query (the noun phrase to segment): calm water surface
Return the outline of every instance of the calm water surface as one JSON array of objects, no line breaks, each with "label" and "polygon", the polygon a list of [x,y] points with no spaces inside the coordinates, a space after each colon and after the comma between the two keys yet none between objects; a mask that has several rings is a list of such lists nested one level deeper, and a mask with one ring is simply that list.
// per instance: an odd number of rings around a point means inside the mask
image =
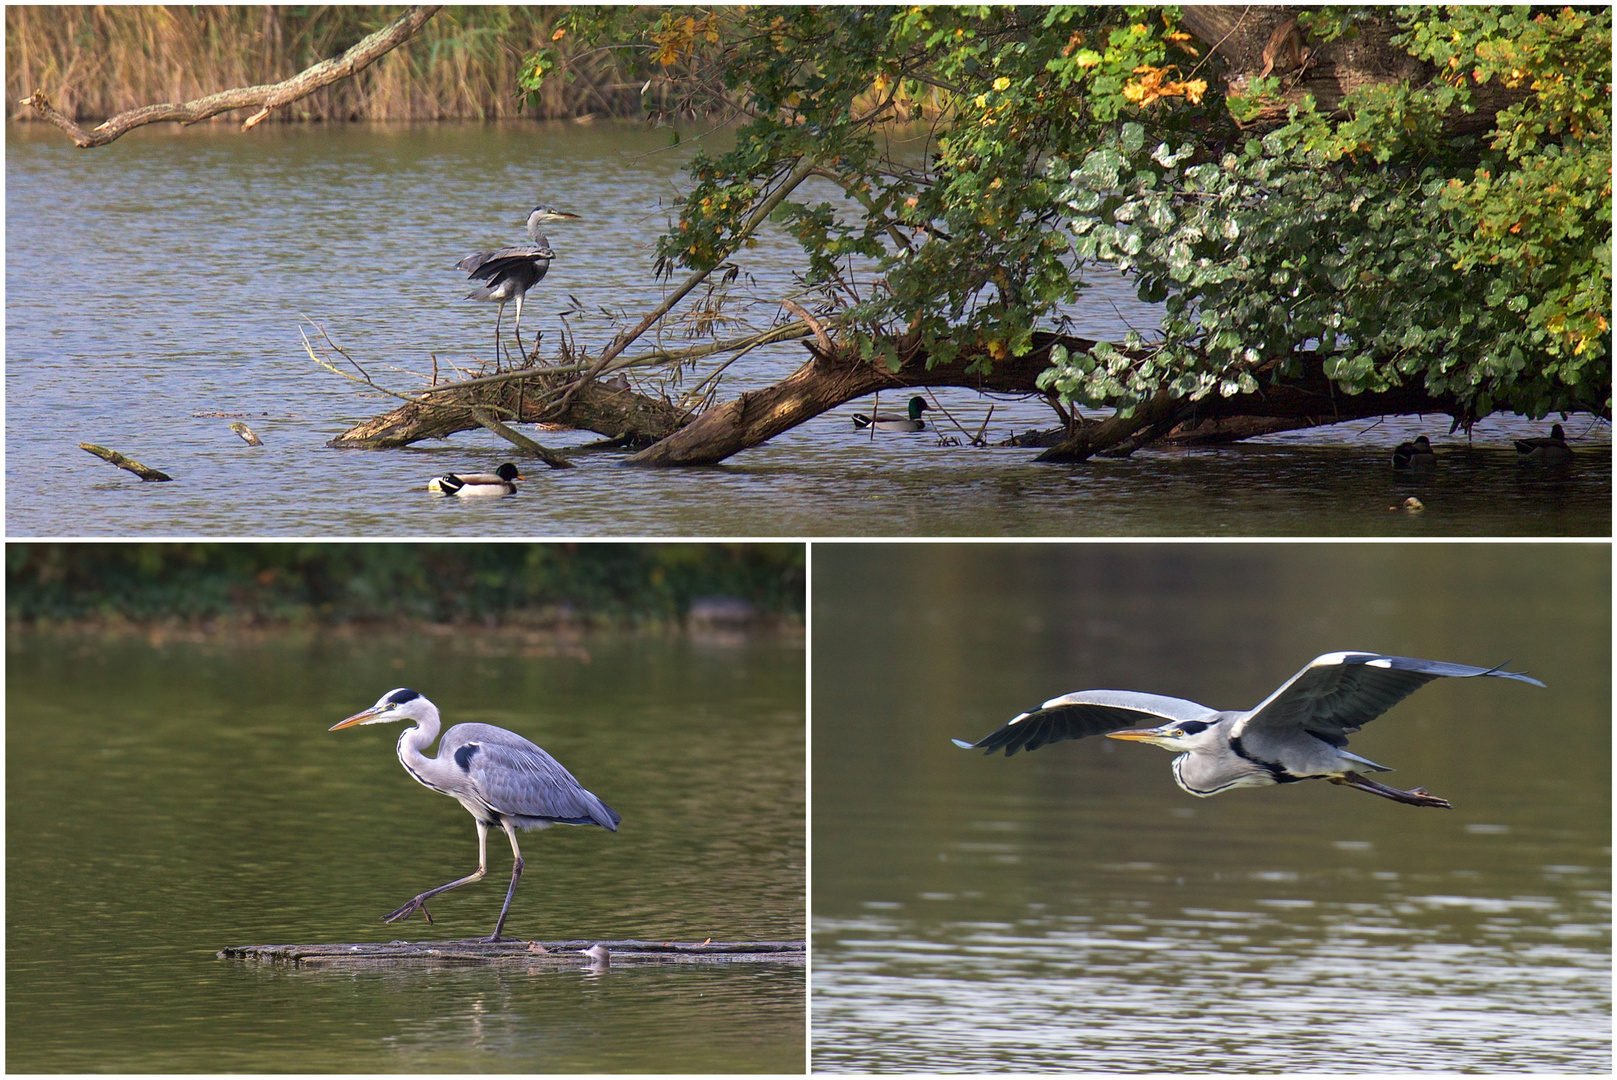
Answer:
[{"label": "calm water surface", "polygon": [[800,965],[615,966],[606,971],[399,967],[360,971],[297,969],[216,959],[224,945],[450,939],[487,935],[509,882],[508,844],[491,841],[489,878],[439,898],[434,926],[417,919],[387,927],[380,917],[420,891],[475,868],[475,827],[462,807],[413,783],[394,757],[397,725],[325,730],[396,685],[412,684],[440,704],[447,721],[505,725],[539,742],[625,818],[619,832],[565,827],[521,834],[527,867],[505,933],[530,939],[801,940],[805,929],[803,644],[799,641],[586,636],[280,635],[229,642],[9,634],[7,644],[7,1070],[26,1072],[801,1072],[805,1050],[806,974]]},{"label": "calm water surface", "polygon": [[[1516,469],[1508,439],[1546,426],[1498,418],[1483,423],[1471,443],[1440,437],[1447,424],[1414,420],[1339,426],[1229,450],[1153,453],[1077,466],[1031,465],[1035,451],[938,445],[984,423],[989,441],[1054,423],[1043,404],[943,389],[937,398],[962,425],[923,435],[858,436],[849,419],[871,401],[852,402],[720,467],[668,472],[621,468],[619,455],[590,456],[577,470],[537,473],[518,497],[472,504],[428,497],[423,484],[438,472],[492,467],[512,456],[507,445],[480,431],[390,452],[327,450],[325,441],[392,404],[314,366],[298,339],[303,319],[313,320],[390,385],[415,387],[412,373],[489,355],[494,320],[491,307],[464,301],[465,278],[450,267],[468,251],[520,240],[525,211],[541,198],[586,216],[549,230],[559,257],[525,313],[524,328],[556,335],[567,299],[639,314],[661,297],[650,275],[653,245],[695,140],[669,149],[667,134],[612,124],[272,126],[244,136],[228,126],[139,131],[99,151],[80,151],[42,124],[7,127],[7,522],[10,535],[1319,535],[1610,535],[1610,425],[1579,417],[1568,426],[1581,447],[1578,468],[1557,477]],[[1075,332],[1113,338],[1157,320],[1124,281],[1100,275],[1072,311]],[[1436,477],[1412,486],[1386,468],[1388,447],[1421,430],[1454,455]],[[788,238],[770,231],[745,262],[761,295],[785,294],[796,266]],[[726,396],[782,378],[804,360],[800,345],[753,352],[727,374]],[[143,484],[77,450],[79,441],[104,443],[179,477],[174,484]],[[597,350],[608,329],[584,314],[572,324]],[[227,427],[244,418],[267,444],[249,449]],[[1412,517],[1386,510],[1417,491],[1428,510]],[[591,433],[539,434],[540,441],[564,447],[595,439]],[[744,313],[767,322],[772,308]]]},{"label": "calm water surface", "polygon": [[[814,1068],[832,1072],[1610,1072],[1610,552],[1607,546],[1322,545],[1065,547],[819,545],[814,563]],[[1319,782],[1194,799],[1174,786],[1166,752],[1102,739],[1063,743],[1007,758],[954,749],[949,736],[981,737],[1018,712],[1065,691],[1110,687],[1179,695],[1222,708],[1250,708],[1316,654],[1352,647],[1487,665],[1511,659],[1548,688],[1479,680],[1433,682],[1353,737],[1352,750],[1397,769],[1388,782],[1451,798],[1452,812],[1413,808]]]}]

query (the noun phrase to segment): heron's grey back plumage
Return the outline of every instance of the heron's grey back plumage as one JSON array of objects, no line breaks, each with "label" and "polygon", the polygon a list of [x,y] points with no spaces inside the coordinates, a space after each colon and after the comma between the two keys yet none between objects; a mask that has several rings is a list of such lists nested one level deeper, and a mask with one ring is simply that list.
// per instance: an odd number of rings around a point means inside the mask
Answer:
[{"label": "heron's grey back plumage", "polygon": [[452,726],[440,741],[438,758],[452,760],[476,788],[477,793],[490,810],[509,817],[539,819],[526,827],[536,827],[545,823],[596,824],[615,832],[622,817],[584,787],[545,750],[515,734],[491,725],[471,723]]}]

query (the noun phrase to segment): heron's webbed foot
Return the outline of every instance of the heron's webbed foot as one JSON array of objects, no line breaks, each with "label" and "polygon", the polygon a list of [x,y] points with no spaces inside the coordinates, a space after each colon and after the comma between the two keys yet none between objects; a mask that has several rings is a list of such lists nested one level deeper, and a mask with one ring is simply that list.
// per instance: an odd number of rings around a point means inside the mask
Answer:
[{"label": "heron's webbed foot", "polygon": [[393,923],[407,918],[418,909],[430,924],[434,922],[425,904],[426,896],[418,896],[405,905],[384,917],[384,923]]},{"label": "heron's webbed foot", "polygon": [[1444,808],[1452,808],[1452,804],[1447,800],[1430,795],[1425,788],[1419,787],[1405,791],[1381,784],[1355,772],[1349,771],[1338,777],[1327,777],[1332,783],[1351,787],[1409,805]]}]

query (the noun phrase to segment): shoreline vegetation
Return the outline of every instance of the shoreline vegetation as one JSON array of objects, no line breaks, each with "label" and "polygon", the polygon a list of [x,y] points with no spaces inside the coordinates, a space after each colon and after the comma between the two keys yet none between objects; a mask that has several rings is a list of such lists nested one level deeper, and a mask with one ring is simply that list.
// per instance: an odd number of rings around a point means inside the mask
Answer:
[{"label": "shoreline vegetation", "polygon": [[7,629],[124,630],[170,638],[272,629],[349,630],[366,634],[392,627],[442,627],[456,635],[467,631],[557,635],[604,629],[714,633],[773,631],[802,633],[805,603],[806,555],[802,544],[693,543],[601,544],[91,543],[20,543],[7,545]]},{"label": "shoreline vegetation", "polygon": [[[276,83],[341,52],[399,15],[397,6],[93,6],[9,6],[6,10],[6,89],[10,120],[38,122],[39,114],[21,103],[37,90],[44,90],[58,110],[78,122],[96,121],[154,103],[187,101],[225,88]],[[644,57],[622,50],[591,49],[567,37],[551,40],[565,7],[451,6],[437,13],[416,36],[359,73],[273,112],[275,121],[436,120],[643,118],[670,89],[649,79]],[[536,100],[525,101],[518,82],[525,57],[546,46],[559,52],[566,78],[546,78]],[[211,120],[238,124],[243,117],[225,112]]]}]

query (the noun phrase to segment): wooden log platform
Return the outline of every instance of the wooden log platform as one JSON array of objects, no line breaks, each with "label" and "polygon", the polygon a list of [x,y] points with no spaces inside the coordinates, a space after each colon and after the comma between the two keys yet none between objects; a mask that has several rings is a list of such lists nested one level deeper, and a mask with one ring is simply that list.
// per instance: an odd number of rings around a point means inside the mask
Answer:
[{"label": "wooden log platform", "polygon": [[708,962],[756,962],[802,964],[806,961],[805,942],[712,942],[696,943],[582,940],[539,942],[512,940],[490,943],[473,938],[439,942],[403,942],[348,944],[269,945],[229,947],[217,952],[218,958],[248,960],[304,966],[358,965],[363,966],[417,962],[440,964],[536,963],[557,967],[589,967],[593,961],[580,951],[597,946],[607,947],[611,966]]}]

